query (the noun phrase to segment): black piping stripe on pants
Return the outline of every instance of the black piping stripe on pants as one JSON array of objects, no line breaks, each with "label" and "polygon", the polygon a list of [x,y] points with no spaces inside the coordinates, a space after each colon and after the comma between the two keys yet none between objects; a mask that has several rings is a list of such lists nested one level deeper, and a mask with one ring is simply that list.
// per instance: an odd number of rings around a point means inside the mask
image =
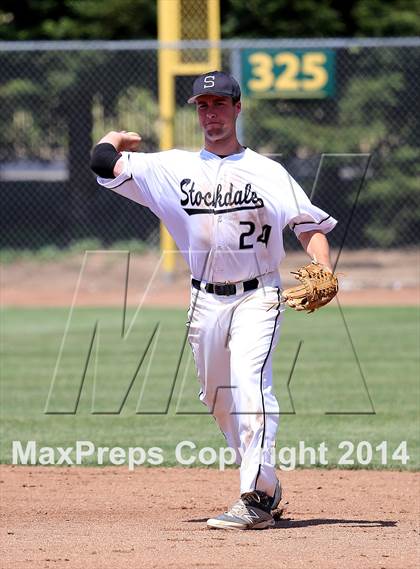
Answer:
[{"label": "black piping stripe on pants", "polygon": [[[260,389],[262,401],[263,415],[263,431],[261,443],[261,448],[260,461],[257,474],[255,481],[254,490],[256,490],[259,476],[261,469],[261,458],[264,446],[265,435],[266,425],[266,417],[264,399],[264,395],[262,386],[263,380],[263,371],[271,351],[276,329],[278,317],[280,313],[279,309],[275,319],[273,331],[270,343],[270,346],[260,372]],[[280,290],[277,286],[277,291],[278,301],[280,305]]]}]

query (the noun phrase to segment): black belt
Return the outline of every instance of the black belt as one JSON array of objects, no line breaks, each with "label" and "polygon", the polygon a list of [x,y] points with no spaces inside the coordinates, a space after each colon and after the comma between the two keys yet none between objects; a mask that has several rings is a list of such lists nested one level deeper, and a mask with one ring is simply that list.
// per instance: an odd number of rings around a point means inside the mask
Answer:
[{"label": "black belt", "polygon": [[[236,285],[232,283],[223,284],[213,283],[206,283],[204,286],[204,290],[209,293],[226,296],[235,295],[237,291]],[[259,282],[257,278],[241,283],[243,286],[243,291],[246,292],[258,288]],[[192,286],[198,290],[201,290],[201,281],[196,279],[192,278]]]}]

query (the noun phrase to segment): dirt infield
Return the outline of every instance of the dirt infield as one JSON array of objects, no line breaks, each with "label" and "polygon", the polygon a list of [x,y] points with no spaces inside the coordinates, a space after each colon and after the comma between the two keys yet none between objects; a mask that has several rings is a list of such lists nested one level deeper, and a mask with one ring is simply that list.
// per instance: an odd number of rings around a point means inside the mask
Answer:
[{"label": "dirt infield", "polygon": [[[79,306],[123,306],[127,273],[127,252],[121,251],[90,252],[75,296],[75,292],[84,259],[82,254],[60,260],[44,262],[20,261],[3,266],[1,272],[1,302],[2,306],[53,307],[70,307],[74,299]],[[361,251],[343,251],[338,266],[340,285],[339,300],[344,305],[418,305],[420,300],[419,276],[420,260],[418,251],[384,251],[365,250]],[[127,292],[127,306],[137,305],[187,307],[189,303],[190,277],[184,260],[178,252],[175,258],[175,270],[170,282],[162,269],[162,259],[157,252],[152,251],[146,254],[130,256],[129,273]],[[289,273],[309,260],[303,251],[289,253],[280,267],[284,288],[295,282]],[[332,258],[336,258],[337,252],[333,252]]]},{"label": "dirt infield", "polygon": [[132,472],[122,468],[73,468],[0,466],[2,567],[21,569],[25,567],[38,568],[104,569],[127,568],[255,568],[342,568],[409,569],[419,567],[419,506],[420,474],[411,472],[377,471],[300,470],[281,473],[288,509],[273,529],[247,532],[206,529],[205,520],[225,509],[229,502],[236,499],[238,472],[230,470],[140,468]]}]

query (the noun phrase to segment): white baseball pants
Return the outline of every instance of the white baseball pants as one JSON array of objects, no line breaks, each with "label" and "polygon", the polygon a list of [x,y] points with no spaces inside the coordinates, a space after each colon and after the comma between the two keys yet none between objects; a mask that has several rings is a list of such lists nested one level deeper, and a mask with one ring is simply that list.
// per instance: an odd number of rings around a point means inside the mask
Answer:
[{"label": "white baseball pants", "polygon": [[275,490],[276,478],[272,457],[279,417],[279,407],[272,389],[272,354],[279,337],[283,306],[279,306],[280,292],[280,281],[278,273],[274,272],[258,278],[264,282],[255,290],[232,296],[220,296],[192,288],[190,309],[188,315],[188,337],[193,353],[201,388],[199,397],[215,418],[230,447],[236,451],[237,462],[240,466],[240,494],[258,489],[272,496]]}]

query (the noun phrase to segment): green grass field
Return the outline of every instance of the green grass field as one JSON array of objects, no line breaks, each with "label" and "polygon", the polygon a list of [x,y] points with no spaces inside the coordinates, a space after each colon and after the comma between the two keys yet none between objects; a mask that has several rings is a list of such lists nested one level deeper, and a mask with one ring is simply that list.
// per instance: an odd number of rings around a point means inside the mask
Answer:
[{"label": "green grass field", "polygon": [[[122,340],[122,311],[117,309],[78,309],[74,314],[66,336],[54,382],[53,377],[68,318],[68,309],[4,309],[2,313],[2,431],[1,462],[10,463],[12,459],[12,441],[36,440],[38,447],[74,447],[76,441],[87,440],[100,447],[161,447],[164,465],[176,465],[175,448],[180,441],[187,440],[196,443],[197,450],[207,446],[224,447],[225,443],[214,422],[197,398],[199,388],[189,346],[185,345],[186,311],[143,309],[135,320],[130,333]],[[411,308],[367,308],[345,307],[343,311],[349,334],[337,307],[331,306],[309,316],[288,311],[283,325],[282,336],[274,357],[275,388],[282,411],[277,441],[277,452],[283,447],[298,447],[300,441],[315,448],[324,441],[326,445],[328,466],[336,466],[349,447],[348,458],[355,463],[340,464],[347,467],[416,469],[419,465],[418,440],[419,428],[419,315]],[[406,441],[409,459],[404,465],[400,454],[392,455],[402,441]],[[134,314],[131,310],[125,317],[125,329],[129,328]],[[291,401],[288,385],[295,356],[299,345],[300,349],[290,382]],[[355,444],[353,452],[349,446],[338,448],[342,440]],[[83,464],[97,464],[96,455],[84,460]],[[291,454],[283,450],[282,461],[287,465]],[[363,377],[366,383],[375,412],[372,407]],[[385,440],[387,445],[376,449]],[[307,453],[304,465],[309,466]],[[103,463],[110,463],[106,455]]]}]

